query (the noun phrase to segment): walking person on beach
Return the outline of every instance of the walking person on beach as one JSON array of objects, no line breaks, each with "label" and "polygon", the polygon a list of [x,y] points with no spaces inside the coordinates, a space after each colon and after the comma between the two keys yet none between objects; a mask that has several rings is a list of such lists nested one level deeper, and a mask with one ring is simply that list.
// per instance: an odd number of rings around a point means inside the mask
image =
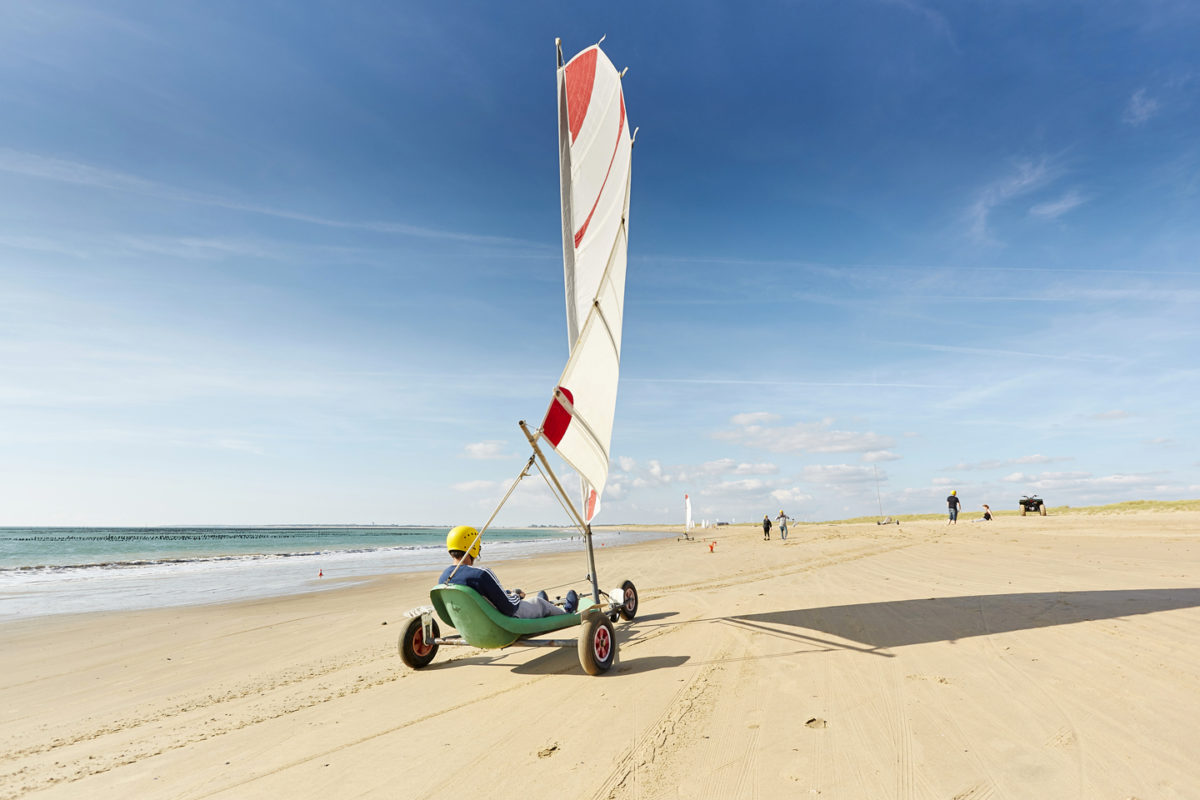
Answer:
[{"label": "walking person on beach", "polygon": [[947,524],[956,524],[958,512],[961,504],[957,494],[956,490],[952,490],[951,494],[947,497],[949,518]]},{"label": "walking person on beach", "polygon": [[762,525],[763,528],[764,540],[770,540],[770,532],[772,524],[768,514],[764,514]]},{"label": "walking person on beach", "polygon": [[781,509],[777,518],[779,525],[781,539],[785,541],[788,537],[788,529],[787,525],[789,518],[782,509]]},{"label": "walking person on beach", "polygon": [[578,595],[573,589],[568,592],[565,604],[561,607],[551,602],[544,591],[529,599],[522,590],[505,590],[495,575],[488,569],[473,566],[474,560],[479,557],[482,549],[481,534],[473,527],[462,525],[449,530],[446,540],[447,551],[455,563],[445,569],[438,580],[440,584],[448,583],[467,586],[475,590],[506,616],[522,619],[532,619],[574,612],[578,606]]}]

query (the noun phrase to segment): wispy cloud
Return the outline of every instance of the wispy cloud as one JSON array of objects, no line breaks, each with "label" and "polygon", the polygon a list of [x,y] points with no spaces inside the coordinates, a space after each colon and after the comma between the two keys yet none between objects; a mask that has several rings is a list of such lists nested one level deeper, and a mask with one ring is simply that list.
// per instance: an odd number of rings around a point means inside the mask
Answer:
[{"label": "wispy cloud", "polygon": [[8,148],[0,148],[0,171],[37,179],[142,195],[179,202],[214,207],[283,219],[319,226],[495,246],[514,246],[550,249],[546,242],[535,242],[506,237],[448,231],[390,221],[360,221],[336,219],[181,189],[126,173]]},{"label": "wispy cloud", "polygon": [[958,46],[953,31],[947,18],[940,12],[913,0],[881,0],[885,4],[899,7],[919,17],[932,27],[935,32],[946,38],[954,51],[958,53]]},{"label": "wispy cloud", "polygon": [[502,440],[489,440],[485,441],[467,444],[464,449],[464,457],[472,459],[503,459],[511,457],[506,451],[506,443]]},{"label": "wispy cloud", "polygon": [[732,417],[731,421],[734,425],[741,426],[749,426],[772,423],[780,419],[779,415],[766,412],[753,412],[738,414]]},{"label": "wispy cloud", "polygon": [[1082,492],[1118,489],[1126,492],[1135,490],[1144,491],[1158,489],[1163,483],[1162,474],[1150,473],[1121,473],[1099,476],[1086,472],[1048,472],[1037,474],[1028,474],[1017,472],[1001,478],[1002,482],[1019,484],[1039,492],[1055,491],[1064,492]]},{"label": "wispy cloud", "polygon": [[1084,354],[1059,354],[1042,352],[1011,350],[995,348],[985,348],[893,341],[886,344],[940,352],[959,353],[992,357],[1005,356],[1023,359],[1041,359],[1086,362],[1113,362],[1119,360],[1111,356]]},{"label": "wispy cloud", "polygon": [[1117,409],[1104,412],[1101,412],[1090,415],[1090,419],[1101,421],[1108,421],[1128,419],[1131,415],[1126,411]]},{"label": "wispy cloud", "polygon": [[839,464],[837,465],[809,465],[804,468],[803,475],[805,480],[814,483],[831,485],[852,484],[871,482],[875,481],[875,471],[866,467],[851,465]]},{"label": "wispy cloud", "polygon": [[1131,95],[1122,115],[1122,120],[1126,123],[1135,127],[1143,124],[1156,114],[1160,108],[1160,103],[1152,97],[1148,97],[1144,88],[1139,88]]},{"label": "wispy cloud", "polygon": [[991,182],[979,190],[967,213],[968,235],[979,244],[995,244],[989,229],[989,218],[994,210],[1014,199],[1044,186],[1058,174],[1046,157],[1036,161],[1026,159],[1017,161],[1009,174]]},{"label": "wispy cloud", "polygon": [[814,499],[812,495],[796,487],[774,489],[770,494],[773,499],[781,504],[802,504],[810,502]]},{"label": "wispy cloud", "polygon": [[868,451],[862,455],[862,461],[869,463],[877,463],[889,461],[900,460],[902,456],[887,450]]},{"label": "wispy cloud", "polygon": [[477,480],[472,480],[453,484],[452,487],[455,491],[467,493],[475,493],[498,492],[507,488],[506,484],[501,481]]},{"label": "wispy cloud", "polygon": [[1037,454],[1007,459],[995,459],[969,463],[961,462],[950,467],[943,468],[943,471],[973,471],[998,469],[1027,464],[1042,464],[1073,460],[1073,457],[1050,457]]},{"label": "wispy cloud", "polygon": [[1030,215],[1050,220],[1056,219],[1087,201],[1077,190],[1072,189],[1057,200],[1037,204],[1031,207],[1029,211]]},{"label": "wispy cloud", "polygon": [[756,415],[737,415],[732,420],[737,428],[731,431],[723,431],[713,434],[715,438],[779,453],[800,453],[867,452],[885,450],[895,442],[889,437],[869,432],[855,432],[832,429],[833,420],[827,419],[812,423],[797,423],[787,426],[775,426],[746,422],[745,418]]}]

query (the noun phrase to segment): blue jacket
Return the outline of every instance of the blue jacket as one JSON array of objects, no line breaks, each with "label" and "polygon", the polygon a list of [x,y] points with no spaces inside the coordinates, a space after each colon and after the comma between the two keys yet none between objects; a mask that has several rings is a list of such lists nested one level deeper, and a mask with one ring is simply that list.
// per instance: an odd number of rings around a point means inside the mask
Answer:
[{"label": "blue jacket", "polygon": [[[502,587],[495,575],[488,569],[469,566],[464,564],[455,571],[453,565],[446,568],[439,578],[439,583],[448,583],[467,586],[475,590],[506,616],[514,617],[521,600],[515,596],[508,594]],[[451,578],[451,571],[455,572]]]}]

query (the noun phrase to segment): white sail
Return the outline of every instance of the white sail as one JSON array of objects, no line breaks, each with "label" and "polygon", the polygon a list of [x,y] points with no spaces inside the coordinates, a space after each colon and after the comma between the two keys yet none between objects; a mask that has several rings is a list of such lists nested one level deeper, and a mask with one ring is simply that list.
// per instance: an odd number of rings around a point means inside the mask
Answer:
[{"label": "white sail", "polygon": [[596,514],[607,477],[619,371],[624,297],[632,141],[625,109],[620,73],[597,45],[584,50],[564,65],[559,48],[558,93],[560,170],[565,287],[570,354],[540,432],[582,478],[585,520],[589,522]]},{"label": "white sail", "polygon": [[685,531],[690,531],[694,528],[692,513],[692,507],[689,494],[685,494]]}]

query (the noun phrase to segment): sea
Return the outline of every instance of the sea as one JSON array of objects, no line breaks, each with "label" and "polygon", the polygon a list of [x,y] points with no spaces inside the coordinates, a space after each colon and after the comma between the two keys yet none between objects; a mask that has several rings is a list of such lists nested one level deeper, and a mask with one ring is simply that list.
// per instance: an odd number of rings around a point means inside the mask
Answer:
[{"label": "sea", "polygon": [[[425,571],[433,573],[447,563],[444,527],[372,526],[140,527],[136,528],[58,527],[0,528],[0,621],[67,613],[127,610],[216,603],[328,590],[386,573]],[[483,564],[552,553],[585,550],[579,531],[548,528],[491,528],[485,534]],[[664,537],[662,532],[624,531],[606,528],[593,534],[594,547],[613,546]]]}]

